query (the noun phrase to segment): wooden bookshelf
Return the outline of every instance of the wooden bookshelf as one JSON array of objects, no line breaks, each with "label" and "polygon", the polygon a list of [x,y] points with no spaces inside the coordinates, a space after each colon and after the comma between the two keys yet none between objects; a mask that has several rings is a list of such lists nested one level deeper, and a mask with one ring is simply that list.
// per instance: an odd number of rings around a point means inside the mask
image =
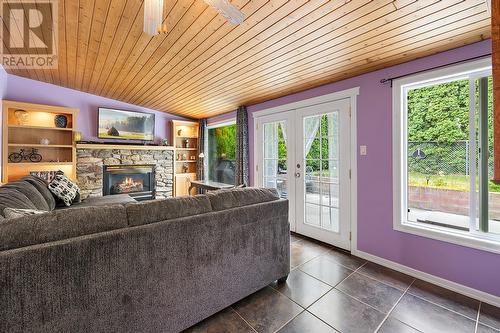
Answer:
[{"label": "wooden bookshelf", "polygon": [[[199,126],[197,122],[172,120],[172,142],[174,146],[174,196],[182,196],[189,195],[189,188],[191,180],[196,180],[196,170],[198,158],[197,153],[199,141],[198,134]],[[197,190],[193,189],[191,194],[195,195]]]},{"label": "wooden bookshelf", "polygon": [[[2,164],[2,182],[4,183],[20,179],[33,171],[54,171],[61,170],[72,179],[76,179],[76,152],[73,133],[76,127],[76,115],[79,109],[11,101],[3,101]],[[33,162],[26,160],[15,162],[9,160],[9,156],[14,153],[19,153],[21,149],[28,153],[35,149],[42,156],[40,162]],[[68,124],[63,128],[56,126],[54,118],[58,115],[65,115]],[[48,139],[48,144],[42,144],[41,139]]]}]

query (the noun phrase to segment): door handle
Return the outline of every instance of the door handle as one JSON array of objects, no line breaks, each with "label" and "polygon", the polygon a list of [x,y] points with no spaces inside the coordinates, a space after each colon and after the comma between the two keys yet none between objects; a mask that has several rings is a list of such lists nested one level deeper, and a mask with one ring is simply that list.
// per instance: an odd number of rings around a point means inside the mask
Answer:
[{"label": "door handle", "polygon": [[298,172],[296,172],[295,175],[296,178],[300,178],[300,173]]}]

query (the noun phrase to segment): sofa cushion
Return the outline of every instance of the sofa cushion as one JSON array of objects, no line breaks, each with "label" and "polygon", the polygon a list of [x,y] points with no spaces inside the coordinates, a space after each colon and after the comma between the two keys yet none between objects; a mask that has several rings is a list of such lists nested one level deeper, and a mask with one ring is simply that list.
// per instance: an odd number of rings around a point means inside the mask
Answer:
[{"label": "sofa cushion", "polygon": [[183,217],[206,213],[212,211],[209,199],[204,195],[198,195],[196,196],[189,196],[147,201],[132,203],[126,205],[129,226],[136,226]]},{"label": "sofa cushion", "polygon": [[212,208],[214,211],[218,211],[238,207],[276,200],[278,200],[279,196],[276,189],[258,188],[246,187],[248,188],[238,188],[208,192],[207,195],[211,203]]},{"label": "sofa cushion", "polygon": [[89,207],[61,210],[7,220],[0,224],[0,251],[5,250],[22,247],[91,234],[127,227],[127,219],[125,207],[122,205],[113,205],[111,206]]},{"label": "sofa cushion", "polygon": [[[24,194],[34,205],[38,210],[49,211],[51,210],[46,200],[40,191],[34,185],[29,182],[25,180],[8,183],[3,186],[6,188],[12,188]],[[9,208],[15,208],[14,206]]]},{"label": "sofa cushion", "polygon": [[12,208],[6,207],[3,212],[5,216],[6,219],[11,219],[26,216],[45,213],[48,211],[41,210],[23,209],[16,208]]},{"label": "sofa cushion", "polygon": [[62,200],[66,206],[70,206],[73,202],[80,190],[78,186],[67,177],[63,174],[56,174],[53,180],[49,183],[48,187],[51,192],[58,198]]},{"label": "sofa cushion", "polygon": [[48,184],[44,179],[34,176],[27,176],[21,180],[26,181],[33,185],[40,193],[44,198],[46,201],[49,208],[49,210],[53,210],[55,208],[56,204],[55,200],[53,195],[48,188]]},{"label": "sofa cushion", "polygon": [[127,194],[118,194],[116,195],[110,195],[98,197],[88,197],[84,200],[77,203],[74,203],[69,207],[64,206],[59,208],[66,208],[70,209],[83,207],[94,206],[98,206],[118,204],[123,204],[133,202],[138,202]]},{"label": "sofa cushion", "polygon": [[38,209],[29,199],[26,195],[14,188],[11,188],[3,186],[0,189],[0,214],[4,215],[3,214],[4,209],[7,208],[33,209]]}]

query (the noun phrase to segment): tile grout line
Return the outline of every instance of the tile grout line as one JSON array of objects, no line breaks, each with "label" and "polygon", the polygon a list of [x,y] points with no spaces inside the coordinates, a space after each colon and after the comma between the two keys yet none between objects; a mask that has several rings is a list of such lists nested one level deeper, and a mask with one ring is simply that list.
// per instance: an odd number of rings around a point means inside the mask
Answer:
[{"label": "tile grout line", "polygon": [[[434,305],[439,307],[443,309],[451,312],[461,316],[469,320],[474,321],[475,321],[475,319],[456,311],[445,306],[434,302],[427,299],[421,296],[413,294],[414,293],[408,292],[408,294],[419,299]],[[458,293],[457,294],[461,295],[463,294]],[[476,301],[480,302],[481,301],[476,300]]]},{"label": "tile grout line", "polygon": [[[333,260],[331,260],[325,257],[328,261],[341,266],[352,271],[349,275],[339,282],[334,286],[320,279],[301,270],[300,267],[308,263],[313,260],[318,258],[322,256],[327,252],[334,249],[327,249],[316,256],[294,267],[291,271],[298,269],[299,271],[320,282],[325,284],[331,288],[322,295],[315,301],[306,307],[303,306],[270,285],[271,289],[283,296],[287,298],[294,303],[303,309],[302,311],[290,319],[277,329],[275,332],[276,333],[301,314],[306,312],[312,315],[328,326],[335,330],[336,329],[315,315],[311,312],[306,310],[309,308],[319,300],[334,289],[335,289],[335,286],[341,283],[353,274],[367,263],[367,261],[354,270],[352,270],[348,267],[341,264]],[[238,314],[240,317],[242,316]]]},{"label": "tile grout line", "polygon": [[[396,290],[404,293],[405,291],[406,293],[406,286],[405,288],[401,288],[391,284],[378,279],[375,277],[361,271],[356,273],[359,274],[363,276],[364,277],[377,282],[384,285],[384,286],[389,287]],[[412,277],[409,278],[413,279],[411,283],[410,281],[410,285],[416,279]],[[373,263],[371,262],[366,262],[369,263]]]},{"label": "tile grout line", "polygon": [[278,332],[289,323],[299,316],[301,314],[305,312],[306,311],[303,307],[303,310],[296,315],[291,318],[278,328],[274,331],[273,332],[273,333],[277,333]]},{"label": "tile grout line", "polygon": [[[301,270],[300,271],[309,276],[329,286],[331,288],[327,292],[322,295],[315,301],[308,306],[304,307],[296,302],[286,295],[285,295],[272,287],[271,288],[280,294],[286,297],[299,306],[304,309],[304,310],[288,321],[276,331],[274,332],[277,332],[285,326],[299,315],[305,312],[306,312],[312,315],[328,326],[335,330],[337,330],[336,329],[313,313],[307,310],[322,298],[334,289],[335,289],[335,286],[333,286]],[[336,285],[340,284],[341,283],[350,276],[355,273],[355,272],[366,264],[366,262],[359,267],[355,270],[354,270],[346,277],[338,283]],[[346,266],[341,265],[344,267]]]},{"label": "tile grout line", "polygon": [[[377,279],[376,277],[368,274],[369,273],[364,273],[361,271],[357,273],[365,277],[369,278],[387,286],[398,290],[403,292],[407,291],[404,289],[400,289],[400,288],[390,284],[390,283]],[[411,279],[413,279],[411,283],[413,283],[413,281],[417,279],[413,277],[408,275]],[[374,262],[368,261],[366,262],[368,263],[372,263]],[[407,274],[401,273],[402,274],[406,275]],[[400,273],[399,271],[398,273]]]},{"label": "tile grout line", "polygon": [[[285,326],[291,321],[303,313],[306,312],[312,315],[333,329],[334,329],[331,325],[327,323],[323,320],[315,315],[309,311],[307,311],[308,308],[314,304],[317,300],[310,304],[309,306],[305,307],[298,303],[287,295],[282,293],[278,290],[276,289],[272,286],[270,286],[271,288],[280,294],[286,297],[291,301],[298,305],[299,306],[304,310],[287,322],[276,331],[277,332]],[[328,291],[327,291],[318,298],[318,300],[328,293],[334,289],[331,285],[324,282],[300,270],[301,272],[314,279],[322,283],[323,283],[329,287]]]},{"label": "tile grout line", "polygon": [[474,332],[477,333],[479,325],[479,320],[481,308],[482,302],[479,302],[478,310],[476,318],[476,323]]},{"label": "tile grout line", "polygon": [[[337,290],[339,290],[334,287],[345,281],[348,278],[358,270],[365,265],[363,264],[355,270],[353,271],[347,276],[334,286],[325,282],[326,284],[332,287],[328,292],[324,294],[315,301],[309,305],[306,309],[306,310],[313,306],[316,303],[326,295],[332,291],[333,289]],[[303,273],[307,274],[306,272]],[[324,281],[320,280],[321,281],[323,282]]]},{"label": "tile grout line", "polygon": [[258,332],[249,322],[234,309],[233,306],[230,306],[231,310],[247,324],[255,333],[259,333]]},{"label": "tile grout line", "polygon": [[[408,286],[405,290],[404,290],[402,294],[393,306],[386,315],[382,321],[377,327],[374,332],[378,332],[387,319],[391,314],[396,307],[404,296],[408,293],[408,291],[413,284],[416,280],[414,277],[412,281]],[[403,324],[405,324],[413,328],[413,327],[405,323]]]},{"label": "tile grout line", "polygon": [[366,306],[371,308],[376,311],[382,313],[380,314],[384,314],[382,311],[374,307],[374,306],[367,303],[361,300],[356,297],[351,295],[344,291],[336,288],[333,288],[337,291],[343,294],[348,297],[353,299],[361,303]]},{"label": "tile grout line", "polygon": [[[333,286],[325,281],[321,280],[306,272],[299,268],[313,260],[323,256],[326,252],[331,251],[335,251],[334,249],[330,249],[317,256],[301,264],[296,266],[293,270],[298,269],[309,276],[314,278],[326,284],[348,296],[376,310],[380,312],[379,310],[368,304],[336,288],[339,285],[352,275],[352,274],[357,273],[390,287],[394,288],[401,291],[401,289],[387,283],[367,274],[360,271],[357,271],[368,263],[372,263],[369,261],[365,261],[362,265],[352,272],[345,278],[341,281]],[[413,277],[413,279],[409,286],[404,290],[402,295],[395,304],[397,305],[402,297],[407,294],[418,298],[424,301],[432,304],[439,307],[452,312],[466,318],[470,320],[475,320],[470,317],[454,310],[433,302],[424,298],[409,292],[409,289],[417,279]],[[325,257],[325,259],[335,264],[339,265],[348,269],[350,268],[330,258]],[[306,310],[324,296],[332,290],[330,290],[324,294],[317,300],[307,307]],[[389,311],[389,315],[390,314],[395,306]],[[385,323],[385,317],[381,324]],[[476,323],[480,322],[477,318]]]},{"label": "tile grout line", "polygon": [[[358,274],[360,274],[368,278],[370,278],[383,284],[390,287],[394,288],[410,295],[437,306],[454,313],[466,318],[470,320],[474,320],[474,319],[468,316],[447,307],[443,305],[436,303],[421,296],[411,293],[408,288],[406,290],[402,290],[394,286],[387,283],[367,274],[362,272],[358,272]],[[411,283],[411,285],[418,279],[410,276],[413,280]]]}]

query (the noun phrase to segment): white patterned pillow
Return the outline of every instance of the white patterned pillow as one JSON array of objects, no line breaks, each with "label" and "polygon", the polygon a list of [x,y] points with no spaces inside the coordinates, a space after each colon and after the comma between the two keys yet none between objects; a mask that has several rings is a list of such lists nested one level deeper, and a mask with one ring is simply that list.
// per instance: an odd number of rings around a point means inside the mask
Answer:
[{"label": "white patterned pillow", "polygon": [[4,209],[3,213],[5,217],[5,219],[11,219],[20,217],[25,216],[39,214],[46,213],[46,211],[40,210],[29,209],[25,209],[11,208],[8,207]]},{"label": "white patterned pillow", "polygon": [[66,206],[70,206],[72,202],[80,191],[79,187],[74,183],[67,177],[61,173],[55,175],[54,179],[49,183],[48,187],[51,192],[58,198],[62,200]]}]

